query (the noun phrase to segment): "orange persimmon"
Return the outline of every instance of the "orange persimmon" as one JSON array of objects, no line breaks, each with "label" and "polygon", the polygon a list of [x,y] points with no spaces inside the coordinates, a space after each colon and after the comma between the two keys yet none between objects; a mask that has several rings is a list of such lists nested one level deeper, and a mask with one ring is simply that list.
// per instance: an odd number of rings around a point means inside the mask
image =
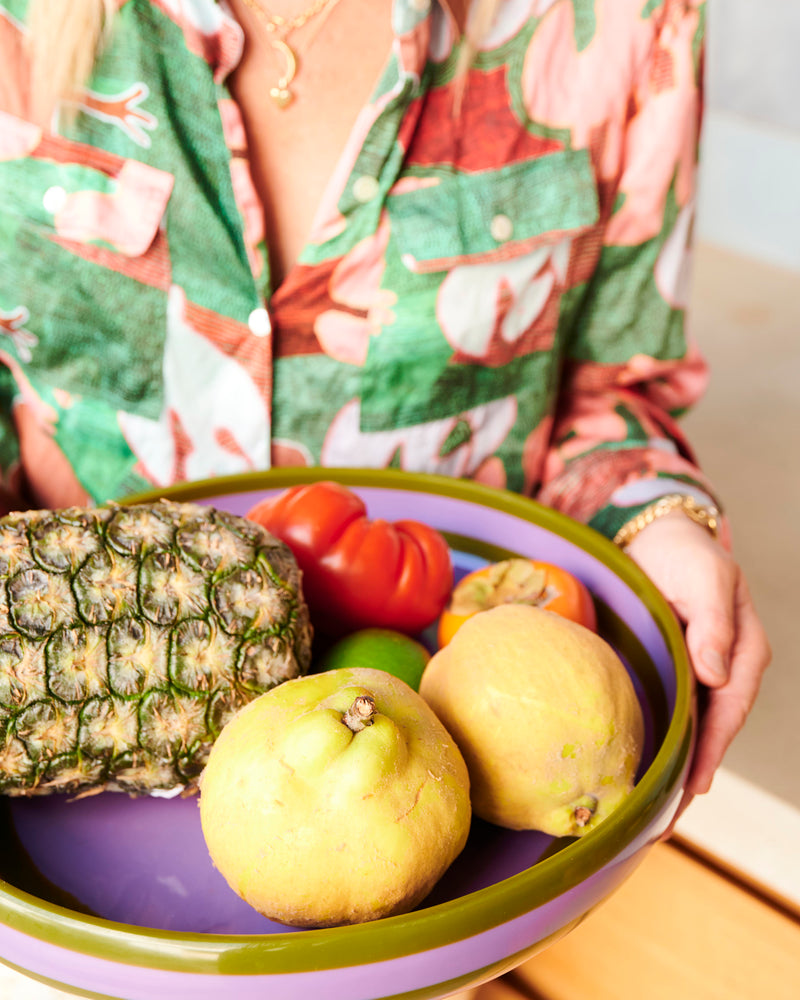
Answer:
[{"label": "orange persimmon", "polygon": [[597,626],[596,611],[591,594],[585,584],[574,575],[560,566],[528,558],[512,558],[485,566],[466,575],[454,588],[449,602],[438,622],[438,642],[440,647],[445,646],[467,618],[481,611],[503,604],[527,604],[539,606],[594,630]]}]

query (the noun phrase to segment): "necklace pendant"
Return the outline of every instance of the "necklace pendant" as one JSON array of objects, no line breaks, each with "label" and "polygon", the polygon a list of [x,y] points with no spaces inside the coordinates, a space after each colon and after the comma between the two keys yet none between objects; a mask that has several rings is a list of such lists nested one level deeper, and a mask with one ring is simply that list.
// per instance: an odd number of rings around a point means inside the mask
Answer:
[{"label": "necklace pendant", "polygon": [[289,88],[296,74],[298,66],[296,53],[284,38],[273,39],[271,44],[275,52],[283,56],[285,63],[285,71],[270,90],[270,96],[278,108],[285,109],[292,101],[294,95]]},{"label": "necklace pendant", "polygon": [[293,93],[285,86],[278,85],[271,88],[268,94],[279,109],[284,109],[293,101]]}]

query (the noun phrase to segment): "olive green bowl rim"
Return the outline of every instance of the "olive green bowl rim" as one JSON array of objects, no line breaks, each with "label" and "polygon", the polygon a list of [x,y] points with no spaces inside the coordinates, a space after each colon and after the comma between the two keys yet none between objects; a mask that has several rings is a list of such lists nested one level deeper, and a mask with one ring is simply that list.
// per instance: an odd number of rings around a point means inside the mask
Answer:
[{"label": "olive green bowl rim", "polygon": [[519,917],[572,889],[604,867],[639,836],[676,795],[690,755],[694,721],[693,708],[694,684],[680,625],[664,598],[641,569],[624,553],[596,531],[527,497],[468,480],[396,470],[313,468],[282,468],[270,471],[233,475],[139,493],[121,502],[149,502],[164,497],[177,501],[196,501],[240,493],[279,489],[328,478],[352,487],[388,489],[441,495],[485,506],[535,524],[574,543],[618,575],[649,610],[664,639],[675,666],[675,702],[661,747],[629,797],[595,829],[520,873],[459,898],[399,916],[346,927],[257,935],[196,934],[149,929],[84,915],[40,899],[0,880],[0,921],[15,930],[66,949],[124,964],[198,974],[285,974],[347,967],[394,959],[458,942]]}]

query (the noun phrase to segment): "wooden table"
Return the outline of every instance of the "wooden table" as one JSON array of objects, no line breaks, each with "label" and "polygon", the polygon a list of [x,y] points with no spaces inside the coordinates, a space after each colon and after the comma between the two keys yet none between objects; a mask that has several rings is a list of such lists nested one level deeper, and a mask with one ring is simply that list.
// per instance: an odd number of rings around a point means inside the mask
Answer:
[{"label": "wooden table", "polygon": [[800,911],[764,894],[700,856],[676,839],[667,844],[658,844],[629,879],[573,931],[521,967],[508,979],[458,995],[458,1000],[800,1000]]}]

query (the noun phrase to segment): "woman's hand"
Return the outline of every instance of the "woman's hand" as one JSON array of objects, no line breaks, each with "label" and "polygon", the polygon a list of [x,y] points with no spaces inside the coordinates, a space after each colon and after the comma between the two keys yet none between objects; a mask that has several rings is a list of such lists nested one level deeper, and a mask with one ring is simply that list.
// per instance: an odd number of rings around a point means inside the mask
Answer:
[{"label": "woman's hand", "polygon": [[756,612],[743,573],[730,553],[703,528],[677,510],[651,523],[631,541],[626,551],[644,570],[661,591],[685,627],[687,649],[698,681],[708,688],[708,699],[700,720],[699,734],[693,765],[687,784],[684,808],[693,795],[707,792],[725,752],[744,722],[755,700],[763,673],[771,658],[769,643]]}]

